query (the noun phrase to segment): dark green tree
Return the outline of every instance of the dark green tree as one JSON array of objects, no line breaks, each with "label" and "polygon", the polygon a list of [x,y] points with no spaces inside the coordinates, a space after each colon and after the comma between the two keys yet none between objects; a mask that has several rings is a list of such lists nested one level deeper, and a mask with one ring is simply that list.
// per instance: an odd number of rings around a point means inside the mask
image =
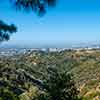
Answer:
[{"label": "dark green tree", "polygon": [[48,7],[54,7],[56,4],[56,0],[10,0],[14,2],[15,6],[19,9],[23,9],[27,11],[28,10],[29,11],[33,11],[39,14],[40,15],[45,13]]},{"label": "dark green tree", "polygon": [[0,88],[0,100],[19,100],[18,96],[17,96],[12,92],[4,88]]},{"label": "dark green tree", "polygon": [[75,85],[75,83],[73,79],[73,75],[72,75],[66,71],[60,69],[60,70],[56,68],[51,68],[51,66],[48,70],[48,74],[47,77],[44,82],[45,90],[43,91],[46,91],[42,94],[40,94],[36,100],[78,100],[78,95],[79,91],[77,89]]},{"label": "dark green tree", "polygon": [[16,27],[14,24],[9,25],[0,20],[0,42],[4,41],[8,41],[10,39],[10,35],[15,32],[17,32],[17,28]]}]

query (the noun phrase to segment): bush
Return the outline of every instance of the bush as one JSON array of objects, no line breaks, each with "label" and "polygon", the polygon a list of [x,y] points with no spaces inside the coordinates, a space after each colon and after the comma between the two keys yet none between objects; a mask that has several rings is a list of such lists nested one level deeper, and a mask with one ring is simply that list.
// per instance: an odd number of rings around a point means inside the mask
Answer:
[{"label": "bush", "polygon": [[0,91],[0,100],[20,100],[18,98],[14,93],[10,91],[5,88],[1,88]]},{"label": "bush", "polygon": [[51,66],[49,69],[48,67],[48,73],[47,77],[44,81],[45,90],[43,91],[45,91],[44,94],[40,94],[37,98],[36,100],[78,100],[78,91],[75,85],[75,83],[71,74],[66,71],[62,70],[58,68],[58,69],[55,67],[52,68]]}]

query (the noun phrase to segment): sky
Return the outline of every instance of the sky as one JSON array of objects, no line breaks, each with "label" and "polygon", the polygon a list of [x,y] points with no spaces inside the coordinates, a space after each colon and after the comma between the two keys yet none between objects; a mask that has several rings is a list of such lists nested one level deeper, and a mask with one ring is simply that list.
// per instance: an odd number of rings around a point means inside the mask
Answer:
[{"label": "sky", "polygon": [[9,24],[14,23],[18,28],[18,32],[12,35],[10,40],[6,43],[11,44],[25,44],[44,45],[56,45],[72,43],[93,42],[99,42],[100,40],[100,0],[58,0],[56,7],[48,9],[46,14],[42,17],[37,16],[34,12],[28,12],[20,11],[16,11],[10,3],[10,6],[8,0],[0,0],[0,19]]}]

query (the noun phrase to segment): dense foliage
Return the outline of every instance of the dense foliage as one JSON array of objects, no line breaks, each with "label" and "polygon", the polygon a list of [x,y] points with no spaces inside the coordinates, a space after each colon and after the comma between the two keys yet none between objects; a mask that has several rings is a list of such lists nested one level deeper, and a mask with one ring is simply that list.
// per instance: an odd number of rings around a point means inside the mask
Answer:
[{"label": "dense foliage", "polygon": [[50,67],[48,70],[48,74],[46,79],[44,81],[44,86],[47,88],[44,90],[44,94],[41,94],[39,95],[37,100],[39,99],[40,100],[78,100],[78,91],[75,85],[75,83],[73,79],[71,74],[68,74],[68,72],[60,69],[55,67]]},{"label": "dense foliage", "polygon": [[[65,59],[60,62],[59,61],[59,57],[62,56],[63,55],[61,52],[61,55],[58,53],[52,53],[48,54],[44,52],[37,52],[33,51],[35,52],[28,53],[24,55],[19,55],[11,56],[13,57],[8,56],[3,58],[3,55],[0,59],[1,59],[0,66],[0,85],[6,89],[7,89],[19,97],[24,93],[27,91],[28,92],[31,87],[34,86],[38,88],[39,90],[37,91],[42,91],[36,96],[31,96],[32,99],[28,99],[30,100],[35,99],[38,97],[39,97],[38,99],[42,98],[53,100],[64,100],[69,99],[76,100],[76,99],[78,96],[78,92],[71,74],[68,74],[68,70],[65,70],[66,67],[65,64],[61,66],[60,67],[61,63],[65,61]],[[59,62],[59,66],[56,64]],[[55,57],[55,61],[53,61],[54,59]],[[35,65],[33,64],[36,63]],[[8,58],[10,57],[10,59]]]},{"label": "dense foliage", "polygon": [[56,2],[56,0],[12,0],[15,4],[15,6],[19,9],[23,9],[27,11],[35,11],[33,12],[40,14],[38,15],[43,14],[45,13],[47,8],[50,7],[51,7],[55,6]]},{"label": "dense foliage", "polygon": [[9,91],[5,88],[0,88],[0,100],[19,100],[19,99],[13,92]]},{"label": "dense foliage", "polygon": [[4,41],[8,41],[10,39],[10,35],[15,32],[17,31],[17,30],[16,26],[12,24],[10,25],[7,24],[2,21],[0,21],[0,42]]},{"label": "dense foliage", "polygon": [[[100,50],[77,50],[64,50],[66,51],[56,52],[51,52],[33,51],[28,51],[24,54],[19,54],[7,56],[1,56],[0,54],[0,89],[1,87],[12,93],[16,96],[20,98],[19,100],[45,100],[51,100],[55,98],[62,100],[66,100],[66,98],[70,98],[71,99],[79,97],[83,97],[83,100],[92,100],[95,98],[99,98],[100,94],[100,68]],[[80,92],[78,96],[77,91],[77,87]],[[72,75],[68,73],[72,73],[74,75]]]}]

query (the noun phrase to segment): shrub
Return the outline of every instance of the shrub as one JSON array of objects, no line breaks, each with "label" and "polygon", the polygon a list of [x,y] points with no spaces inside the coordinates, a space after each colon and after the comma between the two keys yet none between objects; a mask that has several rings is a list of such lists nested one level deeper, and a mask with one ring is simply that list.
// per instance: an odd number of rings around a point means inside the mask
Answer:
[{"label": "shrub", "polygon": [[78,91],[75,85],[75,83],[73,79],[73,76],[71,74],[64,70],[62,70],[58,68],[58,69],[55,67],[52,67],[48,68],[48,74],[45,80],[44,81],[45,91],[44,89],[45,93],[44,94],[40,94],[37,98],[39,98],[35,100],[78,100]]}]

